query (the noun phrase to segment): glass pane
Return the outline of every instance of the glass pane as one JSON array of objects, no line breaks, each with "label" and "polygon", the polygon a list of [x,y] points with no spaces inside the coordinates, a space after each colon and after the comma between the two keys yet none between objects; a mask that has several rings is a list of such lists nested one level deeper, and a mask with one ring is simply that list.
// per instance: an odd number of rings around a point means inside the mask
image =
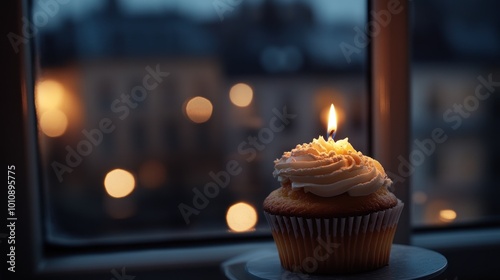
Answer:
[{"label": "glass pane", "polygon": [[40,66],[37,76],[36,97],[44,181],[46,228],[49,241],[58,244],[89,244],[97,242],[120,242],[167,239],[188,239],[227,236],[241,232],[245,235],[268,234],[261,205],[268,193],[280,185],[272,175],[273,161],[285,151],[326,133],[326,116],[330,103],[335,103],[339,116],[338,140],[350,135],[350,142],[362,152],[367,153],[367,91],[364,47],[356,47],[356,52],[344,56],[341,43],[355,45],[356,27],[363,28],[366,22],[365,1],[185,1],[128,0],[124,1],[71,1],[57,6],[51,15],[44,6],[45,1],[34,1],[34,20],[45,14],[48,22],[39,28],[37,41]]},{"label": "glass pane", "polygon": [[495,14],[500,8],[499,1],[482,1],[480,6],[474,1],[461,1],[459,6],[453,1],[423,1],[413,1],[414,14],[413,19],[412,111],[413,150],[408,164],[413,171],[412,183],[413,187],[413,222],[415,226],[444,225],[483,222],[499,222],[500,206],[494,199],[500,194],[500,190],[495,182],[496,168],[500,152],[498,145],[500,135],[497,130],[500,119],[498,108],[500,104],[499,92],[500,48],[500,18]]}]

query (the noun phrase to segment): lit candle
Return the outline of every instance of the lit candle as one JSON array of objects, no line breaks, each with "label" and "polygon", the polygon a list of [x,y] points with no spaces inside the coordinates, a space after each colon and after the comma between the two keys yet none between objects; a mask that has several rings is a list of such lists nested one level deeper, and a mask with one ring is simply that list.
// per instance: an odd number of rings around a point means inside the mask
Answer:
[{"label": "lit candle", "polygon": [[335,108],[333,104],[334,103],[332,103],[330,108],[328,121],[327,130],[327,136],[328,140],[333,139],[335,136],[337,129],[337,117]]}]

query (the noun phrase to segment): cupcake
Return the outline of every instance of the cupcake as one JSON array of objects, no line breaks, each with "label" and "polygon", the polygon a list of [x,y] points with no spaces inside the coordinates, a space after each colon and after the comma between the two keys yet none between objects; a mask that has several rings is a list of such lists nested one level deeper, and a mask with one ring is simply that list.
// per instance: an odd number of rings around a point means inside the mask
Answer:
[{"label": "cupcake", "polygon": [[392,183],[379,162],[355,150],[347,139],[336,141],[331,139],[327,141],[321,136],[309,143],[298,145],[275,161],[275,169],[273,174],[282,186],[270,193],[263,205],[265,215],[271,228],[273,237],[277,247],[281,264],[285,269],[295,272],[311,274],[344,274],[361,272],[375,269],[388,265],[391,247],[400,214],[404,206],[389,189]]}]

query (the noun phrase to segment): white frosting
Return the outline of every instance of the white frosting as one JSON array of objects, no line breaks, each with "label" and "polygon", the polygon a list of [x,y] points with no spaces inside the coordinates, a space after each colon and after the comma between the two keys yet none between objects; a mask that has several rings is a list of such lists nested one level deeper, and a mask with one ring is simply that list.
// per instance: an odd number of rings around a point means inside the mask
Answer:
[{"label": "white frosting", "polygon": [[392,182],[387,176],[381,165],[375,160],[357,151],[352,147],[347,138],[337,141],[330,139],[327,141],[321,136],[309,143],[305,143],[297,146],[289,152],[285,152],[281,158],[275,161],[275,170],[273,174],[281,182],[291,182],[292,188],[304,188],[304,192],[310,192],[316,195],[324,197],[330,197],[339,195],[347,192],[351,196],[361,196],[371,194],[383,186],[388,187]]}]

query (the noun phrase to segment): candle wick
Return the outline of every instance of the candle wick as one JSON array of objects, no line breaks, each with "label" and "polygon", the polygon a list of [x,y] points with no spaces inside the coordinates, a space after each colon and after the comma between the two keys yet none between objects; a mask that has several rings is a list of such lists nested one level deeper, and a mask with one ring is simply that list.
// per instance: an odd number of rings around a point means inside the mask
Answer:
[{"label": "candle wick", "polygon": [[335,130],[331,130],[328,136],[329,139],[330,137],[333,141],[334,136],[335,138],[336,131]]}]

